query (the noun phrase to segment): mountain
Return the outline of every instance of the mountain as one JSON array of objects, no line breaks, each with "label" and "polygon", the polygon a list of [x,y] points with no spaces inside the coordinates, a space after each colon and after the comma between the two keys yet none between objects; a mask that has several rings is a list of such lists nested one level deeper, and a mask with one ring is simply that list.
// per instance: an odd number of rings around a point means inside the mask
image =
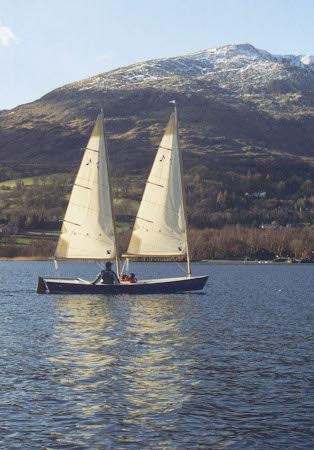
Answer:
[{"label": "mountain", "polygon": [[102,107],[105,114],[110,145],[109,149],[114,169],[119,170],[127,168],[135,169],[146,168],[151,164],[154,153],[153,148],[158,144],[171,110],[169,100],[176,99],[179,107],[181,145],[188,165],[208,164],[212,161],[238,166],[242,164],[253,165],[277,158],[314,159],[314,57],[302,55],[274,55],[247,44],[226,46],[177,57],[149,61],[114,70],[58,88],[32,103],[22,105],[0,114],[0,159],[4,161],[29,162],[34,163],[75,162],[79,161],[93,122]]}]

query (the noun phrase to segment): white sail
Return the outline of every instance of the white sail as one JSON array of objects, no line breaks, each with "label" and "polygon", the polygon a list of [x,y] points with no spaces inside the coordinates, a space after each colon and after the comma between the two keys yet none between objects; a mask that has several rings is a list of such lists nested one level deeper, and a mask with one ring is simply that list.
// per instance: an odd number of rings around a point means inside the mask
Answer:
[{"label": "white sail", "polygon": [[187,242],[183,190],[181,163],[178,143],[176,111],[171,116],[158,150],[146,186],[143,197],[136,219],[133,231],[127,252],[124,256],[131,257],[144,256],[151,257],[184,256],[187,252]]},{"label": "white sail", "polygon": [[108,160],[104,134],[104,120],[102,112],[97,119],[82,160],[73,188],[63,223],[55,255],[56,259],[106,260],[114,258],[116,254],[115,247],[115,232],[113,218],[110,183],[108,172]]}]

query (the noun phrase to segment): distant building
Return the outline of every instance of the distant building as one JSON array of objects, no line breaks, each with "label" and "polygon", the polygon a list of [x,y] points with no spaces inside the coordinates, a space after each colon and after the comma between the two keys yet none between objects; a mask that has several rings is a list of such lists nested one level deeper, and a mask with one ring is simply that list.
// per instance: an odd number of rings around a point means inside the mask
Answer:
[{"label": "distant building", "polygon": [[267,194],[266,192],[255,192],[251,194],[247,192],[243,195],[248,198],[252,197],[259,198],[266,198]]}]

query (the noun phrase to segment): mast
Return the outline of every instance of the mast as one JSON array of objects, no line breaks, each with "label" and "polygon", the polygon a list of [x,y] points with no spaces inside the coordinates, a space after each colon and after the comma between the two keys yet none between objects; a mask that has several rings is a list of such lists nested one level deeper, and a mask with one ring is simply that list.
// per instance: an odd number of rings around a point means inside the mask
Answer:
[{"label": "mast", "polygon": [[[112,188],[111,177],[111,170],[110,163],[108,155],[107,134],[106,132],[105,125],[104,116],[103,118],[104,126],[104,134],[106,146],[106,159],[108,170],[108,180],[110,196],[112,215],[113,224],[114,236],[115,255],[116,268],[118,279],[120,279],[121,274],[120,270],[120,266],[118,250],[117,243],[117,237],[115,219],[115,214],[113,204]],[[101,111],[103,115],[103,110],[101,110]]]},{"label": "mast", "polygon": [[179,145],[178,122],[178,116],[176,102],[174,99],[171,103],[175,104],[174,105],[175,121],[175,127],[177,136],[179,151],[179,157],[181,181],[182,193],[183,201],[184,219],[184,223],[186,239],[185,245],[186,244],[187,266],[187,272],[189,278],[192,274],[191,269],[191,265],[189,248],[188,239],[187,213],[186,200],[186,196],[183,175],[183,166],[182,155],[181,150]]}]

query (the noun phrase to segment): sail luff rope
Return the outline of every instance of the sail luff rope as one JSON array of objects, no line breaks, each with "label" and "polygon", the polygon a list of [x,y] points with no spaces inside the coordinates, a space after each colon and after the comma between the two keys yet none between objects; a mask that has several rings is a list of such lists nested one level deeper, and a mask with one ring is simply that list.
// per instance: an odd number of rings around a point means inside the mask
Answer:
[{"label": "sail luff rope", "polygon": [[[111,208],[113,225],[114,235],[115,252],[116,254],[115,258],[117,275],[118,279],[120,279],[121,275],[120,271],[119,254],[118,255],[117,237],[115,220],[115,216],[113,204],[112,188],[111,181],[111,175],[110,164],[108,154],[107,136],[105,131],[105,127],[104,118],[103,119],[103,124],[105,143],[105,152],[107,165],[108,175],[109,188],[110,196]],[[102,113],[103,115],[103,111],[102,109]]]},{"label": "sail luff rope", "polygon": [[186,244],[187,266],[187,271],[188,277],[191,277],[192,273],[191,272],[191,264],[189,250],[187,222],[187,211],[186,202],[185,189],[183,177],[183,167],[182,154],[179,146],[178,125],[177,109],[176,102],[175,100],[174,100],[170,102],[174,104],[175,120],[175,126],[177,138],[177,142],[179,154],[180,173],[181,175],[181,185],[183,202],[184,216],[184,220],[186,239]]}]

